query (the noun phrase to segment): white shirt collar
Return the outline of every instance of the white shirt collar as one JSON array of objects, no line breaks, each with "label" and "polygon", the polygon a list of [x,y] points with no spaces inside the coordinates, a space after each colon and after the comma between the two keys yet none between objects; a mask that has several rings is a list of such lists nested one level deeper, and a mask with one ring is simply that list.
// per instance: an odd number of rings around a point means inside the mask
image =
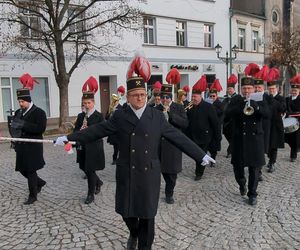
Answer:
[{"label": "white shirt collar", "polygon": [[141,108],[137,110],[135,108],[134,109],[130,103],[129,104],[129,105],[132,110],[138,118],[139,119],[140,119],[147,105],[147,103],[145,103],[145,105]]},{"label": "white shirt collar", "polygon": [[88,111],[87,115],[88,119],[95,111],[95,108],[93,108],[93,109]]},{"label": "white shirt collar", "polygon": [[298,96],[291,96],[292,101],[293,100],[297,99]]},{"label": "white shirt collar", "polygon": [[33,104],[33,102],[30,102],[30,104],[26,111],[23,113],[23,115],[24,117],[26,113],[32,108]]}]

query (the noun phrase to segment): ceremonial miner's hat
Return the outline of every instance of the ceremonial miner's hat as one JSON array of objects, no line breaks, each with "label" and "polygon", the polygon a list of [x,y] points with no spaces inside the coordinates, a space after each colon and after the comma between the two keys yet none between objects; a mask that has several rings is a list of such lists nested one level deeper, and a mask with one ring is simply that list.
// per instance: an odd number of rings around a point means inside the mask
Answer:
[{"label": "ceremonial miner's hat", "polygon": [[19,79],[20,82],[23,86],[23,88],[19,89],[17,89],[17,99],[19,100],[23,100],[29,102],[31,102],[30,90],[32,90],[34,86],[34,83],[39,83],[27,73],[24,73]]},{"label": "ceremonial miner's hat", "polygon": [[98,89],[98,83],[96,79],[92,76],[88,78],[88,79],[84,84],[82,88],[82,94],[83,92],[82,99],[94,99],[94,96]]},{"label": "ceremonial miner's hat", "polygon": [[298,89],[300,89],[300,74],[299,74],[294,77],[290,79],[291,88]]},{"label": "ceremonial miner's hat", "polygon": [[241,86],[250,85],[252,85],[253,87],[254,83],[254,82],[253,78],[249,77],[243,77],[241,80]]},{"label": "ceremonial miner's hat", "polygon": [[161,88],[161,95],[172,95],[172,85],[168,84],[163,84]]},{"label": "ceremonial miner's hat", "polygon": [[238,79],[236,75],[235,74],[231,74],[229,78],[227,80],[227,88],[230,87],[235,88],[235,85],[238,81]]},{"label": "ceremonial miner's hat", "polygon": [[192,88],[192,94],[200,94],[207,89],[208,86],[206,78],[206,75],[202,75],[200,79],[196,82]]}]

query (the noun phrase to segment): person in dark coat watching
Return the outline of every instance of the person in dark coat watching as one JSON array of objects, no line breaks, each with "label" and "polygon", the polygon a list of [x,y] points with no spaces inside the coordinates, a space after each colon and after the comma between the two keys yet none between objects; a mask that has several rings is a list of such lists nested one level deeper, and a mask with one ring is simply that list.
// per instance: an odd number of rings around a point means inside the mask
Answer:
[{"label": "person in dark coat watching", "polygon": [[[94,194],[98,194],[100,190],[103,183],[97,175],[95,170],[103,170],[105,166],[105,159],[103,145],[103,141],[104,140],[100,139],[93,142],[85,144],[80,145],[77,149],[77,162],[79,163],[79,167],[85,174],[87,178],[88,186],[88,193],[84,204],[89,204],[94,201]],[[104,119],[102,114],[95,109],[95,103],[94,96],[98,89],[98,85],[97,81],[94,77],[90,77],[84,84],[82,89],[83,93],[82,100],[84,107],[84,111],[78,114],[75,125],[74,132],[83,130],[90,126],[94,124],[101,123]]]},{"label": "person in dark coat watching", "polygon": [[[219,81],[219,79],[215,79],[215,80],[211,86],[210,88],[209,95],[209,99],[216,111],[218,119],[219,125],[218,123],[218,128],[220,131],[220,135],[221,133],[221,126],[223,118],[223,112],[224,114],[222,102],[219,100],[218,96],[218,92],[222,91],[222,87]],[[211,142],[208,148],[208,150],[210,154],[213,159],[216,159],[217,153],[217,152],[221,150],[221,140],[217,140],[214,138]],[[211,163],[211,167],[215,167],[215,163]]]},{"label": "person in dark coat watching", "polygon": [[[287,119],[288,117],[292,117],[297,118],[299,123],[300,119],[300,74],[298,74],[290,80],[291,88],[291,96],[290,96],[286,98],[287,108]],[[300,129],[298,129],[292,132],[286,133],[285,134],[285,142],[289,144],[290,148],[290,160],[291,162],[295,162],[297,158],[297,154],[299,149],[300,149]]]},{"label": "person in dark coat watching", "polygon": [[[262,124],[263,117],[267,115],[263,101],[259,103],[253,100],[250,100],[250,94],[254,92],[254,83],[252,78],[248,77],[241,78],[241,90],[242,96],[233,97],[226,110],[226,114],[225,115],[232,118],[233,126],[232,151],[232,155],[231,162],[233,166],[235,178],[239,185],[240,193],[243,197],[247,193],[249,199],[248,201],[250,205],[255,205],[257,202],[257,192],[259,169],[265,164],[264,151],[264,138]],[[246,188],[245,167],[248,167],[249,171],[248,186],[248,194]]]},{"label": "person in dark coat watching", "polygon": [[[166,183],[165,190],[166,199],[166,203],[173,204],[174,200],[173,195],[178,173],[182,171],[182,153],[179,149],[169,142],[164,138],[162,138],[161,147],[161,171],[164,179]],[[184,129],[188,126],[188,122],[186,114],[183,105],[176,103],[172,101],[172,85],[164,84],[161,89],[161,97],[163,109],[163,113],[167,121],[171,124],[176,128],[180,130]]]},{"label": "person in dark coat watching", "polygon": [[[33,88],[34,83],[37,82],[29,74],[25,74],[20,77],[20,81],[23,85],[23,89],[17,89],[17,98],[19,103],[20,109],[16,110],[10,126],[10,132],[13,137],[35,139],[43,139],[43,133],[45,132],[47,120],[45,111],[33,104],[31,99],[30,92]],[[37,201],[37,195],[46,183],[46,182],[37,175],[37,170],[44,168],[45,162],[43,156],[43,143],[39,143],[15,142],[16,160],[16,171],[19,171],[28,181],[29,194],[28,198],[24,203],[24,205],[29,205]]]},{"label": "person in dark coat watching", "polygon": [[[132,62],[127,75],[127,92],[128,106],[122,110],[117,110],[109,120],[95,125],[79,132],[57,138],[56,143],[59,145],[63,145],[65,141],[79,141],[83,143],[91,142],[111,134],[116,134],[120,143],[120,155],[117,161],[116,172],[116,212],[121,215],[129,230],[130,234],[127,244],[127,249],[135,249],[138,243],[138,249],[151,249],[154,237],[154,219],[157,212],[160,191],[161,175],[160,160],[159,162],[161,138],[163,137],[191,157],[198,163],[208,164],[212,159],[202,150],[177,129],[167,122],[162,112],[147,105],[147,95],[145,83],[150,79],[150,63],[142,57],[135,57]],[[133,76],[134,72],[139,76]]]},{"label": "person in dark coat watching", "polygon": [[[210,144],[214,139],[217,142],[221,141],[221,132],[220,128],[217,114],[215,109],[212,104],[205,102],[202,96],[202,92],[207,89],[207,84],[205,75],[203,75],[200,80],[196,82],[192,89],[192,101],[193,105],[187,108],[187,115],[189,123],[188,127],[186,131],[187,136],[192,140],[201,148],[202,148],[206,153]],[[204,173],[205,169],[205,165],[200,164],[196,162],[195,177],[195,182],[201,179]]]}]

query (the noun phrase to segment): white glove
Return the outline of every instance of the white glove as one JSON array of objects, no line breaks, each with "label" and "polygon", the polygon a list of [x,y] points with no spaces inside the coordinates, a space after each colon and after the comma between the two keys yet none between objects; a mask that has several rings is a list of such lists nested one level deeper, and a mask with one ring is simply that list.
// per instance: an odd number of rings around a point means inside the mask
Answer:
[{"label": "white glove", "polygon": [[164,116],[167,121],[168,121],[169,117],[169,115],[167,111],[163,111]]},{"label": "white glove", "polygon": [[207,165],[211,162],[212,163],[216,163],[216,161],[208,155],[207,154],[203,157],[201,165],[203,166]]},{"label": "white glove", "polygon": [[66,144],[64,143],[69,141],[68,140],[66,136],[62,136],[58,137],[55,141],[55,145],[54,143],[55,147],[56,145],[63,146]]}]

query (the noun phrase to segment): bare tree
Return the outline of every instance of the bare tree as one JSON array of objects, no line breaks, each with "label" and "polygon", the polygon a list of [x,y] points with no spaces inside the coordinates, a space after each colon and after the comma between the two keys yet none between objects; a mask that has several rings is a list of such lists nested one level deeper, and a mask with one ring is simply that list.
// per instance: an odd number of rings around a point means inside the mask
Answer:
[{"label": "bare tree", "polygon": [[284,87],[284,92],[288,94],[289,86],[288,81],[291,77],[295,76],[298,68],[300,68],[300,29],[298,28],[291,32],[287,29],[282,30],[278,32],[274,32],[272,35],[272,41],[270,45],[271,54],[269,59],[271,66],[277,66],[283,68]]},{"label": "bare tree", "polygon": [[135,30],[139,28],[138,23],[140,23],[140,12],[130,0],[59,0],[55,1],[51,0],[3,0],[1,5],[3,13],[1,19],[7,24],[6,31],[1,30],[2,36],[2,44],[10,45],[14,48],[18,48],[21,55],[25,51],[31,55],[31,58],[43,58],[51,63],[54,75],[59,89],[60,106],[60,110],[59,126],[66,122],[69,115],[68,96],[68,89],[70,77],[81,62],[84,57],[89,56],[102,56],[117,51],[115,41],[122,36],[124,30],[130,29]]}]

